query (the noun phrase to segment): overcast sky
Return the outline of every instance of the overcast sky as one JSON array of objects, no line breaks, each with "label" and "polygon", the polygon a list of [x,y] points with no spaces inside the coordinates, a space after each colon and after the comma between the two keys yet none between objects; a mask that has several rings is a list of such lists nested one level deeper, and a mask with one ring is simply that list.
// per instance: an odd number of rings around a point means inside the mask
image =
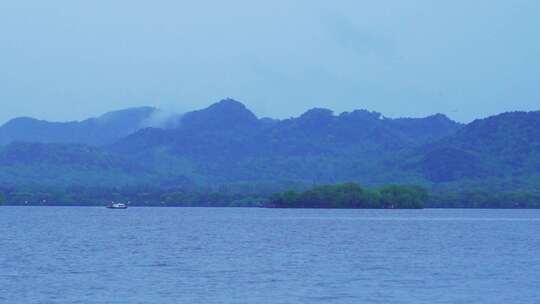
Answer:
[{"label": "overcast sky", "polygon": [[328,107],[338,112],[361,108],[381,112],[387,117],[424,116],[439,112],[463,122],[509,110],[540,110],[540,0],[473,0],[435,1],[431,0],[377,1],[280,0],[266,1],[99,0],[85,1],[63,0],[0,0],[0,123],[16,116],[28,116],[57,121],[76,120],[127,107],[149,105],[181,112],[201,108],[228,96],[243,102],[258,115],[283,118],[297,115],[312,107]]}]

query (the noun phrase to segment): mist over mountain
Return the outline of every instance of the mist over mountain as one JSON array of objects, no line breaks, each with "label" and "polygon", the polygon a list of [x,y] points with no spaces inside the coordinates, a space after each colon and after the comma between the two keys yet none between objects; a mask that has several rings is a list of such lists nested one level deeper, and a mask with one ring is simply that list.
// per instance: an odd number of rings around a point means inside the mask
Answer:
[{"label": "mist over mountain", "polygon": [[[25,118],[12,120],[0,128],[0,137],[5,145],[0,152],[0,183],[12,183],[23,184],[33,182],[58,184],[56,176],[62,176],[62,182],[97,183],[113,185],[150,183],[165,187],[180,183],[203,184],[273,182],[300,182],[314,184],[353,181],[371,185],[394,183],[413,183],[436,187],[460,187],[466,184],[482,187],[527,188],[540,174],[540,112],[512,112],[478,120],[466,125],[458,123],[439,113],[423,118],[386,118],[381,113],[359,110],[337,114],[328,109],[314,108],[297,117],[280,120],[268,118],[260,119],[241,103],[231,99],[226,99],[201,110],[180,114],[162,112],[154,108],[139,108],[109,113],[97,118],[80,122],[52,123]],[[45,168],[49,174],[38,173],[41,179],[35,180],[36,173]]]},{"label": "mist over mountain", "polygon": [[[192,154],[196,156],[203,157],[209,153],[215,153],[235,158],[242,158],[248,155],[278,155],[287,156],[296,155],[319,154],[323,152],[341,153],[343,147],[354,147],[365,150],[375,146],[388,150],[410,147],[442,138],[453,133],[463,126],[440,114],[424,118],[392,119],[385,118],[379,113],[360,110],[335,115],[331,110],[318,108],[309,110],[299,117],[282,120],[259,119],[241,103],[228,99],[215,104],[203,110],[185,113],[178,128],[166,130],[161,129],[141,130],[115,143],[110,149],[125,153],[134,153],[141,149],[152,149],[157,146],[166,146],[174,149],[180,154]],[[208,150],[200,155],[203,149]],[[141,146],[133,145],[138,142]]]},{"label": "mist over mountain", "polygon": [[174,128],[178,125],[180,115],[165,112],[151,107],[140,107],[111,112],[105,114],[96,118],[91,118],[83,121],[63,122],[50,122],[26,117],[16,118],[9,121],[0,127],[0,146],[14,142],[59,143],[75,143],[100,146],[99,145],[109,144],[142,128],[149,127]]}]

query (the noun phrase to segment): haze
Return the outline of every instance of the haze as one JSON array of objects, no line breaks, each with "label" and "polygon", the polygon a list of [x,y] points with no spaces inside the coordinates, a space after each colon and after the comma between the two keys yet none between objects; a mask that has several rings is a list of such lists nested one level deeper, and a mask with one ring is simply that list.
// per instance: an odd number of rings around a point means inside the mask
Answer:
[{"label": "haze", "polygon": [[58,121],[81,119],[121,108],[148,105],[181,112],[204,107],[222,98],[231,97],[243,102],[258,115],[282,118],[297,115],[311,107],[328,107],[338,112],[361,108],[378,111],[390,117],[407,116],[418,117],[440,112],[462,122],[506,111],[539,109],[540,41],[537,33],[540,26],[540,2],[535,0],[496,1],[264,1],[124,1],[10,0],[0,3],[0,102],[2,106],[0,124],[18,115]]}]

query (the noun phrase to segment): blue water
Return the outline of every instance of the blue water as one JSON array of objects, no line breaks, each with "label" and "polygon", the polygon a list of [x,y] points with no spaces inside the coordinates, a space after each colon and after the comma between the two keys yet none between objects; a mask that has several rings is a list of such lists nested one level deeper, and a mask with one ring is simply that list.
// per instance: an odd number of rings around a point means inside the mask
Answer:
[{"label": "blue water", "polygon": [[23,207],[1,207],[0,212],[0,303],[226,303],[517,303],[540,303],[540,210],[305,210],[173,208],[131,208],[127,210],[110,210],[103,208]]}]

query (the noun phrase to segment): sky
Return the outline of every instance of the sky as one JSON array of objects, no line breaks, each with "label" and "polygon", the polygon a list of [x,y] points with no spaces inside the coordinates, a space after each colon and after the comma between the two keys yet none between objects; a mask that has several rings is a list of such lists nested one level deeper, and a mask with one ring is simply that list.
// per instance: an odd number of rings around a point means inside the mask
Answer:
[{"label": "sky", "polygon": [[54,121],[79,120],[113,110],[138,106],[154,106],[171,111],[182,112],[203,108],[226,97],[236,98],[261,117],[285,118],[298,115],[313,107],[327,107],[338,113],[358,109],[377,111],[388,117],[421,117],[441,112],[456,120],[466,122],[507,111],[540,109],[540,0],[506,0],[444,1],[422,0],[391,1],[337,0],[210,1],[156,0],[100,0],[84,1],[62,0],[2,0],[0,7],[0,124],[16,116],[28,116]]}]

